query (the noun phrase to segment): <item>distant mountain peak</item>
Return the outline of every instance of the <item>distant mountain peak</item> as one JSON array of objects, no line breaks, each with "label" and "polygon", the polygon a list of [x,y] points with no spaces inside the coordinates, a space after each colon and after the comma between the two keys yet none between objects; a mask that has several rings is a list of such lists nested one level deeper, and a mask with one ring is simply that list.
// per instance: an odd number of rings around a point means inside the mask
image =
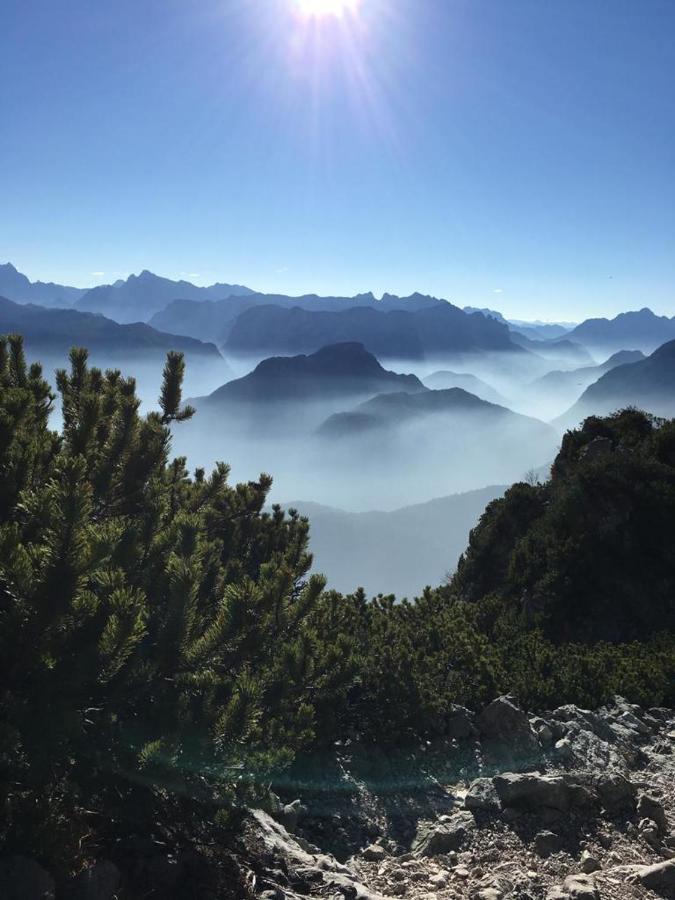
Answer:
[{"label": "distant mountain peak", "polygon": [[358,342],[345,342],[326,346],[309,355],[275,356],[262,361],[247,375],[223,385],[206,398],[197,398],[198,401],[219,402],[242,401],[275,405],[281,401],[300,402],[311,399],[327,398],[338,395],[362,399],[387,391],[425,392],[425,388],[416,376],[399,374],[384,369],[376,358]]},{"label": "distant mountain peak", "polygon": [[32,303],[49,307],[60,306],[58,307],[70,306],[80,296],[85,293],[84,289],[47,282],[47,283],[39,281],[33,282],[24,274],[19,271],[10,261],[0,265],[0,293],[14,302],[23,304]]}]

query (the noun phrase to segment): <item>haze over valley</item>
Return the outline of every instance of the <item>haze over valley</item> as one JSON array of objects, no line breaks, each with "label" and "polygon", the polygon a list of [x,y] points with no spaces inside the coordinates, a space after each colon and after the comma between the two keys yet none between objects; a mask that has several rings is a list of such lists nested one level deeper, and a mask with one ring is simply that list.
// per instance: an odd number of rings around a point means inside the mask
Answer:
[{"label": "haze over valley", "polygon": [[[34,283],[8,263],[0,266],[0,332],[22,333],[29,358],[42,360],[50,376],[66,363],[70,346],[87,346],[92,364],[134,374],[145,407],[156,407],[164,355],[169,349],[183,352],[187,364],[184,397],[198,414],[174,428],[174,447],[194,467],[211,468],[218,459],[227,462],[235,480],[254,481],[262,471],[274,474],[271,501],[312,511],[316,567],[345,591],[359,586],[409,597],[452,568],[481,512],[485,495],[497,496],[497,485],[546,476],[564,431],[593,414],[605,415],[626,406],[638,406],[663,417],[675,413],[674,318],[658,317],[645,308],[608,319],[591,318],[579,323],[508,321],[498,310],[463,307],[419,292],[407,297],[366,292],[350,297],[266,295],[248,287],[223,283],[202,287],[146,272],[88,290],[52,283]],[[393,552],[404,563],[384,576],[378,561]],[[355,542],[364,564],[354,562]]]}]

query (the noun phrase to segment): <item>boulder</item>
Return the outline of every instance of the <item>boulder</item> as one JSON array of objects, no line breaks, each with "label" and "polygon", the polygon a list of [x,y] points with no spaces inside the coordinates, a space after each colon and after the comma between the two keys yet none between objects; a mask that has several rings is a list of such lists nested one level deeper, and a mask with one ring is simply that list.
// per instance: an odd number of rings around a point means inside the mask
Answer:
[{"label": "boulder", "polygon": [[511,758],[525,761],[539,755],[541,751],[539,742],[526,714],[509,695],[497,698],[481,711],[476,722],[488,754],[500,758]]},{"label": "boulder", "polygon": [[649,846],[656,851],[660,850],[661,843],[661,839],[658,825],[651,819],[647,818],[640,820],[638,828],[639,837]]},{"label": "boulder", "polygon": [[668,832],[669,827],[664,808],[660,802],[652,796],[645,793],[638,795],[637,804],[637,813],[640,818],[644,818],[651,819],[656,825],[660,833],[664,834]]},{"label": "boulder", "polygon": [[377,862],[382,861],[390,855],[385,848],[378,844],[371,844],[363,849],[360,854],[363,859],[368,861]]},{"label": "boulder", "polygon": [[452,704],[449,709],[446,720],[445,732],[448,737],[459,741],[473,739],[478,736],[478,731],[474,723],[474,714],[466,708],[456,704]]},{"label": "boulder", "polygon": [[662,896],[667,897],[675,896],[675,860],[669,860],[667,861],[639,868],[634,877],[642,886]]},{"label": "boulder", "polygon": [[609,812],[614,812],[626,808],[632,808],[634,804],[636,791],[634,786],[622,775],[618,773],[603,773],[595,779],[595,786],[603,806]]},{"label": "boulder", "polygon": [[471,896],[476,900],[503,900],[505,894],[497,887],[491,886],[489,887],[480,888]]},{"label": "boulder", "polygon": [[584,850],[581,855],[580,866],[582,872],[586,874],[591,874],[601,869],[601,865],[595,856],[589,850]]},{"label": "boulder", "polygon": [[535,836],[533,844],[534,850],[540,857],[545,858],[561,850],[562,846],[562,838],[557,834],[551,831],[546,830],[540,832]]},{"label": "boulder", "polygon": [[585,874],[573,874],[564,879],[563,886],[563,893],[572,900],[599,900],[599,894],[592,877]]},{"label": "boulder", "polygon": [[464,811],[455,814],[442,823],[433,823],[419,826],[412,848],[416,856],[420,857],[440,855],[459,850],[466,841],[470,831],[476,827],[475,820],[469,812]]},{"label": "boulder", "polygon": [[550,725],[543,719],[539,717],[534,717],[529,720],[530,724],[542,747],[549,747],[553,744],[554,738],[554,732]]},{"label": "boulder", "polygon": [[478,778],[472,782],[464,801],[465,808],[469,810],[479,810],[497,812],[501,810],[501,803],[492,778]]},{"label": "boulder", "polygon": [[589,789],[569,776],[562,775],[558,776],[531,774],[506,773],[494,777],[494,783],[497,794],[503,806],[520,808],[536,812],[545,808],[549,808],[565,812],[574,807],[587,807],[593,805],[594,795]]},{"label": "boulder", "polygon": [[567,704],[555,709],[551,715],[551,718],[565,724],[567,732],[589,731],[605,741],[612,741],[614,737],[610,724],[605,717],[595,712],[581,708],[573,704]]},{"label": "boulder", "polygon": [[618,716],[617,721],[620,724],[635,731],[639,735],[645,736],[651,734],[651,729],[648,724],[643,721],[632,712],[624,711]]},{"label": "boulder", "polygon": [[307,814],[307,810],[299,798],[292,802],[283,806],[276,814],[276,818],[287,828],[291,829],[295,828],[301,816]]}]

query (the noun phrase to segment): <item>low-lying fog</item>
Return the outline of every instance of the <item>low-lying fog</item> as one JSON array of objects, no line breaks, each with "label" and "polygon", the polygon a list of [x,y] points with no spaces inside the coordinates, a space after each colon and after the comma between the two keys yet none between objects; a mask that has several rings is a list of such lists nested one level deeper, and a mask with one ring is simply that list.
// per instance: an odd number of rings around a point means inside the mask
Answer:
[{"label": "low-lying fog", "polygon": [[[454,387],[455,376],[472,376],[473,382],[459,379],[458,388],[474,387],[477,396],[503,398],[503,406],[485,405],[468,411],[460,408],[407,416],[395,411],[363,425],[362,398],[333,396],[328,400],[265,404],[227,405],[220,409],[201,406],[193,420],[174,427],[174,454],[187,456],[190,468],[212,466],[217,459],[230,464],[232,481],[255,479],[264,471],[275,478],[270,502],[297,505],[315,519],[316,566],[326,573],[331,584],[347,591],[365,583],[366,590],[412,595],[429,583],[436,584],[453,568],[484,505],[504,487],[536,470],[545,473],[557,450],[561,433],[545,423],[569,409],[569,397],[537,388],[536,381],[551,367],[499,355],[442,359],[415,365],[399,360],[381,360],[386,369],[427,379],[439,371],[438,387]],[[205,397],[224,383],[250,372],[260,359],[236,358],[219,361],[188,361],[184,398]],[[144,409],[156,408],[161,380],[162,359],[94,360],[94,364],[115,366],[135,376]],[[323,425],[332,414],[352,413],[339,428]],[[44,365],[47,374],[64,361],[51,359]],[[393,568],[386,563],[394,555],[401,563]],[[421,506],[431,500],[443,504],[434,508]],[[382,515],[354,515],[376,510]],[[393,512],[413,505],[414,511]],[[359,548],[357,565],[354,546]]]}]

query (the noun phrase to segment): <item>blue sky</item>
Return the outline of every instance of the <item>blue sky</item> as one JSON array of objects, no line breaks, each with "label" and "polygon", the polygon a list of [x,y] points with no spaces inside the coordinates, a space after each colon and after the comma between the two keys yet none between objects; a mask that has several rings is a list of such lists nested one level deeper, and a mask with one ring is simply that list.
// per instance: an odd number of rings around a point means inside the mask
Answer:
[{"label": "blue sky", "polygon": [[0,261],[11,260],[31,277],[84,285],[112,280],[143,268],[205,284],[221,279],[289,293],[428,292],[464,304],[493,306],[512,316],[569,320],[649,305],[659,312],[675,315],[675,6],[674,0],[360,0],[356,14],[315,19],[299,16],[295,0],[3,0],[0,34]]}]

